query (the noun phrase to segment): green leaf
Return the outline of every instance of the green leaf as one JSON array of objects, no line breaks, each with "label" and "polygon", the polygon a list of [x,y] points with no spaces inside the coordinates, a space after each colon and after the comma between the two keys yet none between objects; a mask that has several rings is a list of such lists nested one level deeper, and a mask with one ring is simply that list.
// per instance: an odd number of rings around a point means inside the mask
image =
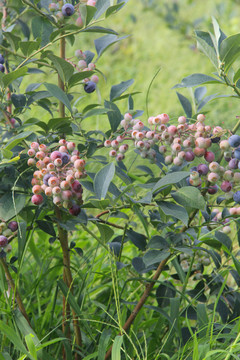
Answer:
[{"label": "green leaf", "polygon": [[12,49],[16,51],[17,51],[19,47],[19,43],[21,40],[21,38],[15,35],[11,32],[3,32],[4,36],[7,40],[11,46]]},{"label": "green leaf", "polygon": [[129,36],[123,36],[119,38],[115,35],[111,34],[112,35],[106,35],[95,40],[94,41],[95,46],[98,56],[98,58],[105,52],[108,47],[114,44],[123,39],[127,38]]},{"label": "green leaf", "polygon": [[96,109],[92,109],[86,113],[84,117],[82,118],[85,119],[89,117],[100,115],[102,115],[108,113],[109,113],[109,109],[102,108],[98,108]]},{"label": "green leaf", "polygon": [[207,314],[206,305],[204,304],[198,303],[197,306],[197,321],[199,330],[199,334],[200,338],[202,338],[206,335],[209,322],[208,316]]},{"label": "green leaf", "polygon": [[197,86],[203,84],[207,83],[216,84],[226,84],[219,80],[218,80],[215,78],[204,74],[198,73],[194,74],[193,74],[182,79],[181,83],[174,86],[173,88],[181,88]]},{"label": "green leaf", "polygon": [[123,341],[123,335],[117,335],[115,338],[112,348],[111,359],[114,360],[121,360],[121,348]]},{"label": "green leaf", "polygon": [[94,181],[94,190],[98,199],[105,199],[108,189],[113,178],[115,173],[115,167],[114,163],[109,163],[109,164],[105,166],[101,169],[98,172],[95,176]]},{"label": "green leaf", "polygon": [[216,41],[216,51],[219,56],[219,52],[220,46],[223,40],[227,37],[222,31],[220,28],[218,23],[216,19],[212,16],[212,21],[215,35]]},{"label": "green leaf", "polygon": [[106,351],[110,340],[111,334],[111,329],[104,329],[102,333],[99,341],[98,352],[98,359],[96,360],[104,360]]},{"label": "green leaf", "polygon": [[186,97],[181,94],[177,92],[177,95],[180,102],[187,117],[190,118],[192,117],[192,107],[190,102]]},{"label": "green leaf", "polygon": [[81,311],[77,302],[73,295],[67,286],[64,282],[64,281],[60,279],[58,282],[57,282],[61,290],[67,301],[71,307],[76,313],[77,315],[81,315]]},{"label": "green leaf", "polygon": [[205,210],[206,204],[205,200],[198,188],[187,186],[181,188],[172,194],[172,196],[176,202],[177,202],[185,207],[190,207],[195,209],[204,210]]},{"label": "green leaf", "polygon": [[105,243],[106,243],[111,239],[114,234],[114,233],[113,229],[109,226],[104,224],[100,224],[96,223],[97,226],[100,232],[102,241]]},{"label": "green leaf", "polygon": [[212,40],[211,36],[208,32],[200,31],[195,31],[196,37],[198,43],[198,47],[201,51],[205,52],[204,53],[210,60],[217,69],[218,69],[218,60],[216,51],[214,47],[214,44]]},{"label": "green leaf", "polygon": [[154,192],[162,187],[173,184],[175,184],[186,178],[190,175],[190,172],[184,171],[181,171],[177,172],[172,172],[168,174],[158,181],[154,186],[152,191]]},{"label": "green leaf", "polygon": [[240,33],[233,35],[223,40],[220,46],[220,60],[225,63],[224,64],[224,69],[226,73],[227,73],[232,64],[233,64],[238,57],[240,52]]},{"label": "green leaf", "polygon": [[110,0],[98,0],[96,4],[96,8],[97,10],[95,14],[94,18],[97,19],[107,10],[110,5]]},{"label": "green leaf", "polygon": [[25,336],[25,339],[28,349],[34,360],[37,360],[37,353],[35,345],[33,340],[34,336],[35,335],[29,334]]},{"label": "green leaf", "polygon": [[30,355],[24,345],[21,339],[15,331],[9,326],[4,322],[0,320],[0,329],[3,335],[4,334],[14,345],[14,347],[26,355]]},{"label": "green leaf", "polygon": [[53,96],[63,103],[68,109],[72,114],[72,112],[71,105],[69,100],[65,92],[60,88],[57,85],[48,83],[44,83],[44,85],[52,96]]},{"label": "green leaf", "polygon": [[21,94],[15,94],[14,92],[11,96],[11,98],[12,102],[16,109],[17,108],[23,108],[26,104],[26,99],[25,95]]},{"label": "green leaf", "polygon": [[96,7],[92,6],[90,6],[86,5],[86,25],[88,25],[94,16],[97,10]]},{"label": "green leaf", "polygon": [[31,53],[39,48],[40,42],[38,41],[21,41],[20,44],[20,48],[22,52],[25,56],[29,56]]},{"label": "green leaf", "polygon": [[52,61],[59,75],[63,82],[68,82],[68,81],[72,76],[74,72],[74,68],[70,63],[63,59],[50,53],[49,55],[48,53],[48,58]]},{"label": "green leaf", "polygon": [[147,243],[147,238],[146,236],[131,229],[128,229],[126,232],[126,234],[129,240],[139,249],[143,251],[147,250],[146,249]]},{"label": "green leaf", "polygon": [[122,3],[119,3],[115,5],[109,7],[106,12],[105,16],[106,18],[108,17],[119,10],[120,10],[120,8],[124,6],[126,3],[124,2],[120,2]]},{"label": "green leaf", "polygon": [[122,116],[120,111],[116,104],[113,103],[109,101],[105,100],[104,103],[105,108],[110,110],[107,113],[112,132],[115,132],[117,129],[122,119]]},{"label": "green leaf", "polygon": [[3,221],[7,221],[18,214],[23,208],[25,204],[26,196],[23,194],[14,194],[14,202],[13,199],[13,194],[11,193],[6,193],[0,197],[0,217]]},{"label": "green leaf", "polygon": [[238,259],[232,254],[232,257],[235,268],[237,271],[240,277],[240,263]]},{"label": "green leaf", "polygon": [[159,263],[164,260],[168,258],[170,256],[170,252],[166,250],[150,250],[146,252],[143,257],[143,260],[146,266],[147,267],[154,264]]},{"label": "green leaf", "polygon": [[111,87],[110,96],[110,101],[112,101],[117,98],[121,96],[122,92],[123,93],[133,84],[134,80],[132,79],[131,79],[127,81],[122,81],[120,84],[114,85]]},{"label": "green leaf", "polygon": [[6,87],[13,81],[26,74],[28,69],[27,66],[23,66],[25,67],[22,67],[17,70],[15,70],[7,74],[2,77],[2,81],[5,87]]},{"label": "green leaf", "polygon": [[234,75],[233,82],[236,83],[237,83],[237,82],[240,78],[240,68],[239,68]]},{"label": "green leaf", "polygon": [[84,72],[79,72],[72,75],[68,82],[68,86],[70,87],[74,86],[82,80],[86,78],[88,78],[94,74],[94,71],[82,71]]},{"label": "green leaf", "polygon": [[90,26],[92,27],[88,27],[80,31],[81,32],[89,32],[104,33],[116,35],[118,34],[117,32],[111,29],[98,26]]},{"label": "green leaf", "polygon": [[159,203],[158,201],[158,205],[161,209],[166,215],[174,217],[180,220],[187,226],[188,224],[188,218],[189,220],[188,214],[185,208],[174,203],[164,201],[160,201]]},{"label": "green leaf", "polygon": [[23,140],[32,134],[32,131],[26,131],[24,132],[23,132],[17,135],[10,139],[8,143],[6,145],[4,149],[9,150],[13,149],[15,146],[22,142],[22,140]]}]

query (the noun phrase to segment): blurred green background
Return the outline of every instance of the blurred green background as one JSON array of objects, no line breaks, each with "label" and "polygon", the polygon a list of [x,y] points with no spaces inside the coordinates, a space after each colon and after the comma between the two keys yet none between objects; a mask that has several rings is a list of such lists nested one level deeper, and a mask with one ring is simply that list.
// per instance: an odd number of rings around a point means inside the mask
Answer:
[{"label": "blurred green background", "polygon": [[[97,68],[102,71],[106,78],[100,77],[99,87],[101,98],[96,93],[85,95],[82,86],[73,90],[81,93],[77,96],[83,96],[77,106],[79,113],[87,104],[101,102],[108,98],[111,86],[130,79],[136,80],[129,91],[139,91],[140,93],[134,96],[135,109],[145,110],[144,115],[146,119],[146,95],[149,84],[160,67],[161,69],[152,86],[148,100],[149,114],[156,115],[163,112],[167,112],[173,120],[183,113],[182,109],[173,86],[180,82],[182,78],[193,73],[204,73],[210,75],[214,72],[214,68],[208,59],[197,48],[194,36],[194,30],[212,31],[211,16],[215,16],[226,35],[236,34],[240,29],[240,2],[232,0],[227,1],[217,0],[202,1],[198,0],[146,0],[138,1],[130,0],[121,11],[98,24],[103,26],[112,28],[118,32],[119,36],[128,35],[130,36],[109,48],[97,62]],[[239,112],[239,105],[238,100],[230,98],[222,98],[211,102],[203,108],[204,113],[210,111],[208,118],[210,122],[220,125],[224,122],[226,127],[231,128]],[[74,46],[68,44],[67,51],[67,58],[73,56],[76,49],[95,51],[94,42],[96,34],[84,33],[76,37]],[[231,90],[222,86],[212,85],[207,85],[207,95],[214,94],[231,94]],[[106,124],[108,118],[104,115],[98,119],[88,119],[86,125],[90,124],[95,126],[97,120],[97,126],[101,128],[101,121]],[[178,91],[191,100],[193,93],[192,89],[178,89]],[[117,103],[123,113],[127,110],[127,99]],[[49,114],[43,110],[43,118],[49,119]],[[57,48],[51,48],[55,54],[59,53]],[[45,81],[44,75],[40,75],[41,81]],[[28,112],[29,118],[36,114]],[[39,75],[34,76],[39,82]],[[54,76],[54,75],[50,81],[54,82]]]}]

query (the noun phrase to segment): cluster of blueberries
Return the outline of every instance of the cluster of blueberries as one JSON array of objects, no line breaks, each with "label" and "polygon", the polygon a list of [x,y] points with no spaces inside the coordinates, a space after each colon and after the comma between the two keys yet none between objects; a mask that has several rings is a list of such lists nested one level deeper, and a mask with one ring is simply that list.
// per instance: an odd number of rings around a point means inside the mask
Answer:
[{"label": "cluster of blueberries", "polygon": [[63,207],[67,209],[71,215],[77,216],[81,210],[80,206],[82,205],[82,194],[83,190],[81,185],[78,180],[86,177],[85,166],[85,160],[81,159],[79,151],[75,147],[75,143],[66,141],[65,139],[60,139],[57,150],[52,151],[44,144],[39,144],[36,142],[31,143],[31,146],[28,152],[29,157],[28,162],[28,166],[36,166],[37,170],[33,173],[33,177],[31,182],[33,195],[31,200],[33,204],[40,205],[44,200],[43,194],[47,197],[51,197],[54,204],[59,207]]}]

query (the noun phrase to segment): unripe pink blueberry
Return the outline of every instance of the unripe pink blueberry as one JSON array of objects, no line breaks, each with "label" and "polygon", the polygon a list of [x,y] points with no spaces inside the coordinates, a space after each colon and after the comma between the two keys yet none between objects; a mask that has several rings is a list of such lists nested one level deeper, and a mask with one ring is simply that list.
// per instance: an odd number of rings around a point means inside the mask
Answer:
[{"label": "unripe pink blueberry", "polygon": [[35,156],[36,156],[36,158],[41,160],[45,158],[46,155],[45,152],[41,151],[38,151]]},{"label": "unripe pink blueberry", "polygon": [[228,181],[223,181],[221,185],[221,188],[223,192],[227,192],[231,191],[232,187],[232,184]]},{"label": "unripe pink blueberry", "polygon": [[142,132],[137,132],[136,136],[135,136],[137,140],[142,140],[144,137],[144,133]]},{"label": "unripe pink blueberry", "polygon": [[115,151],[114,149],[110,151],[109,154],[110,157],[116,157],[117,154],[116,149]]},{"label": "unripe pink blueberry", "polygon": [[42,189],[40,185],[34,185],[32,189],[33,194],[40,194],[42,191]]},{"label": "unripe pink blueberry", "polygon": [[133,130],[139,130],[139,131],[143,129],[144,125],[142,121],[137,121],[133,127]]},{"label": "unripe pink blueberry", "polygon": [[181,166],[183,162],[183,160],[178,157],[175,157],[173,160],[173,164],[177,166]]},{"label": "unripe pink blueberry", "polygon": [[96,75],[92,75],[91,80],[92,81],[97,84],[99,81],[99,77]]},{"label": "unripe pink blueberry", "polygon": [[31,148],[31,149],[28,150],[28,156],[33,157],[35,156],[36,152],[35,150]]},{"label": "unripe pink blueberry", "polygon": [[216,183],[219,179],[219,175],[217,173],[213,172],[211,172],[208,176],[208,181],[212,183]]},{"label": "unripe pink blueberry", "polygon": [[50,157],[46,156],[43,160],[44,164],[46,165],[50,163]]},{"label": "unripe pink blueberry", "polygon": [[167,155],[165,158],[165,164],[168,165],[172,163],[173,161],[173,157],[171,155]]},{"label": "unripe pink blueberry", "polygon": [[76,155],[79,156],[80,154],[80,152],[76,149],[75,148],[72,152],[72,155]]},{"label": "unripe pink blueberry", "polygon": [[126,144],[121,145],[119,148],[119,150],[121,153],[125,153],[128,149],[128,145]]},{"label": "unripe pink blueberry", "polygon": [[35,178],[32,178],[31,183],[32,186],[37,185],[41,184],[40,183],[40,181]]},{"label": "unripe pink blueberry", "polygon": [[46,187],[45,191],[45,195],[47,196],[51,196],[52,194],[52,187]]},{"label": "unripe pink blueberry", "polygon": [[181,145],[177,143],[173,143],[171,146],[172,152],[175,153],[179,152],[181,149]]},{"label": "unripe pink blueberry", "polygon": [[204,122],[206,118],[207,117],[203,114],[198,114],[197,117],[197,121],[202,122]]},{"label": "unripe pink blueberry", "polygon": [[186,122],[186,117],[184,116],[180,116],[178,119],[178,123],[181,124],[185,124]]},{"label": "unripe pink blueberry", "polygon": [[8,244],[8,240],[6,236],[0,235],[0,247],[4,247]]},{"label": "unripe pink blueberry", "polygon": [[31,200],[34,205],[39,205],[43,202],[43,198],[42,195],[38,194],[36,194],[32,196]]},{"label": "unripe pink blueberry", "polygon": [[61,189],[65,190],[69,189],[70,185],[69,182],[66,181],[66,180],[62,180],[64,181],[61,181],[60,186]]},{"label": "unripe pink blueberry", "polygon": [[52,193],[53,195],[57,195],[61,193],[61,188],[58,186],[56,186],[52,188]]},{"label": "unripe pink blueberry", "polygon": [[119,142],[117,140],[113,140],[111,143],[111,146],[115,149],[117,149],[119,145]]},{"label": "unripe pink blueberry", "polygon": [[195,179],[199,179],[199,172],[197,171],[192,171],[190,175],[190,179],[195,180]]},{"label": "unripe pink blueberry", "polygon": [[175,135],[177,132],[177,127],[173,125],[170,125],[167,130],[170,135]]},{"label": "unripe pink blueberry", "polygon": [[85,60],[79,60],[78,65],[79,69],[83,69],[87,67],[87,64]]},{"label": "unripe pink blueberry", "polygon": [[54,196],[53,199],[53,203],[57,206],[61,207],[62,205],[62,199],[58,196]]},{"label": "unripe pink blueberry", "polygon": [[67,141],[64,139],[60,139],[59,141],[59,145],[62,145],[60,146],[65,145],[67,144]]},{"label": "unripe pink blueberry", "polygon": [[157,116],[159,117],[162,124],[164,124],[168,123],[169,119],[169,118],[168,114],[164,113],[161,114]]},{"label": "unripe pink blueberry", "polygon": [[210,163],[214,161],[215,157],[214,153],[210,151],[207,151],[204,156],[205,160]]},{"label": "unripe pink blueberry", "polygon": [[120,153],[118,153],[116,157],[117,162],[118,161],[122,161],[125,157],[124,154]]},{"label": "unripe pink blueberry", "polygon": [[104,145],[106,147],[111,147],[111,141],[109,140],[105,140]]},{"label": "unripe pink blueberry", "polygon": [[30,146],[32,146],[30,147],[36,151],[38,150],[39,146],[40,145],[36,142],[32,142]]},{"label": "unripe pink blueberry", "polygon": [[39,169],[41,169],[45,167],[45,165],[43,161],[41,160],[40,160],[36,162],[36,167]]},{"label": "unripe pink blueberry", "polygon": [[71,162],[73,163],[80,158],[79,157],[78,155],[72,155],[70,159]]},{"label": "unripe pink blueberry", "polygon": [[96,4],[96,0],[88,0],[87,3],[88,6],[93,6],[93,8]]},{"label": "unripe pink blueberry", "polygon": [[55,167],[53,163],[49,163],[48,165],[47,163],[47,168],[50,172],[51,171],[55,169]]},{"label": "unripe pink blueberry", "polygon": [[239,183],[240,181],[240,172],[235,172],[234,175],[233,179],[234,181],[235,182]]},{"label": "unripe pink blueberry", "polygon": [[200,157],[205,155],[206,151],[204,148],[195,147],[193,151],[194,151],[195,156]]},{"label": "unripe pink blueberry", "polygon": [[54,177],[50,177],[48,181],[48,185],[53,188],[53,187],[58,186],[59,186],[59,179],[57,177],[53,176]]},{"label": "unripe pink blueberry", "polygon": [[83,159],[77,159],[74,163],[74,167],[77,169],[83,169],[85,165],[85,160]]},{"label": "unripe pink blueberry", "polygon": [[43,151],[44,153],[48,152],[48,149],[46,145],[44,144],[40,144],[39,147],[39,151]]},{"label": "unripe pink blueberry", "polygon": [[63,153],[61,152],[68,153],[68,151],[66,147],[67,146],[60,146],[59,149],[60,152]]},{"label": "unripe pink blueberry", "polygon": [[184,148],[188,148],[191,147],[192,143],[189,139],[185,139],[183,142],[183,146]]},{"label": "unripe pink blueberry", "polygon": [[223,130],[222,127],[218,126],[217,126],[213,128],[213,134],[215,135],[219,133],[220,131],[220,134]]},{"label": "unripe pink blueberry", "polygon": [[147,134],[144,136],[148,139],[153,139],[155,134],[154,131],[149,131],[145,133]]},{"label": "unripe pink blueberry", "polygon": [[88,65],[88,69],[91,71],[95,69],[96,67],[97,66],[93,63],[89,63]]},{"label": "unripe pink blueberry", "polygon": [[230,170],[226,170],[228,171],[225,171],[223,175],[223,179],[228,181],[233,179],[234,173]]},{"label": "unripe pink blueberry", "polygon": [[219,145],[220,149],[225,151],[229,149],[230,147],[228,140],[224,140],[220,141]]},{"label": "unripe pink blueberry", "polygon": [[75,179],[81,179],[85,177],[84,172],[77,170],[74,174]]},{"label": "unripe pink blueberry", "polygon": [[209,170],[212,172],[218,172],[220,167],[220,165],[216,162],[211,162],[209,165]]},{"label": "unripe pink blueberry", "polygon": [[162,154],[166,153],[167,149],[166,146],[162,145],[160,146],[159,147],[159,152]]},{"label": "unripe pink blueberry", "polygon": [[68,183],[72,184],[75,180],[72,174],[68,174],[70,175],[67,175],[66,180]]},{"label": "unripe pink blueberry", "polygon": [[132,120],[132,115],[129,113],[125,113],[124,116],[124,120],[129,122],[130,121]]},{"label": "unripe pink blueberry", "polygon": [[58,158],[62,159],[61,158],[62,156],[60,152],[58,151],[53,151],[50,156],[50,159],[53,161],[57,159]]},{"label": "unripe pink blueberry", "polygon": [[54,161],[54,165],[57,167],[61,167],[63,163],[62,164],[62,159],[60,158],[56,158]]},{"label": "unripe pink blueberry", "polygon": [[231,227],[227,225],[228,226],[224,226],[222,229],[222,232],[226,234],[232,233],[231,232]]},{"label": "unripe pink blueberry", "polygon": [[31,158],[30,159],[29,158],[27,162],[28,166],[34,166],[36,163],[35,159]]},{"label": "unripe pink blueberry", "polygon": [[153,125],[156,125],[160,123],[160,121],[161,121],[159,116],[155,116],[157,117],[153,117],[152,122]]}]

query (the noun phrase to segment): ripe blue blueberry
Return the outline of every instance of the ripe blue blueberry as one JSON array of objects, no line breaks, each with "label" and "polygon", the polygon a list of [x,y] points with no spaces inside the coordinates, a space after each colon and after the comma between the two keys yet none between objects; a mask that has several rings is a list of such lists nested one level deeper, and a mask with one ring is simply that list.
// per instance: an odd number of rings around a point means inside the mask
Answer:
[{"label": "ripe blue blueberry", "polygon": [[237,191],[233,196],[233,200],[237,203],[240,203],[240,191]]},{"label": "ripe blue blueberry", "polygon": [[234,154],[235,158],[239,160],[240,160],[240,147],[239,147],[235,149]]},{"label": "ripe blue blueberry", "polygon": [[68,3],[64,5],[63,4],[62,10],[62,14],[65,16],[69,16],[73,15],[73,14],[75,10],[73,5],[69,3]]},{"label": "ripe blue blueberry", "polygon": [[0,62],[0,70],[3,74],[5,70],[5,68]]},{"label": "ripe blue blueberry", "polygon": [[84,86],[84,88],[85,92],[90,93],[94,92],[96,88],[96,83],[92,81],[87,82]]},{"label": "ripe blue blueberry", "polygon": [[211,137],[211,142],[214,143],[218,143],[220,141],[220,137],[213,137],[212,139]]},{"label": "ripe blue blueberry", "polygon": [[63,165],[67,164],[70,160],[70,156],[66,153],[62,153],[64,152],[60,153],[62,154],[62,159],[61,157],[62,163]]},{"label": "ripe blue blueberry", "polygon": [[240,136],[238,135],[232,135],[228,140],[228,142],[231,147],[235,147],[235,148],[239,146],[240,144]]},{"label": "ripe blue blueberry", "polygon": [[4,64],[4,60],[5,62],[4,57],[1,53],[0,55],[0,64]]}]

